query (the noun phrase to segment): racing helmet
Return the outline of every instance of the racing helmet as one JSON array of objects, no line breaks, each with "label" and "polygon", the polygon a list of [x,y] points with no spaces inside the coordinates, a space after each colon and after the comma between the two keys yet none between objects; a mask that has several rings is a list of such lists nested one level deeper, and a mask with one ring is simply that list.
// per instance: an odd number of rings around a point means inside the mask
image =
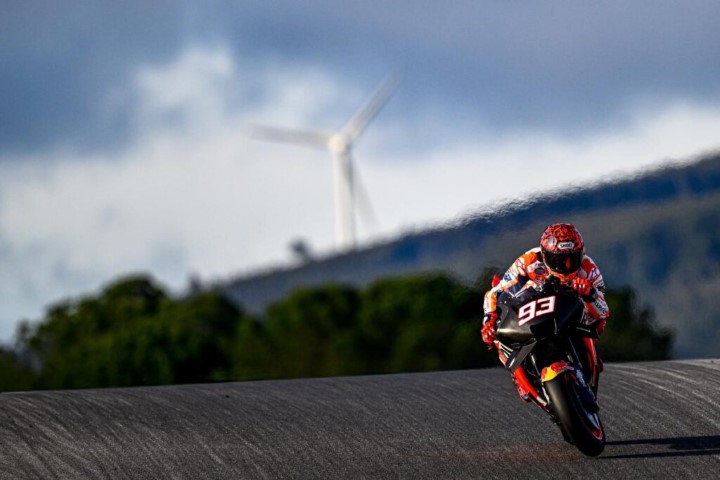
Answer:
[{"label": "racing helmet", "polygon": [[543,257],[543,261],[552,274],[562,278],[574,277],[581,265],[584,255],[584,244],[580,232],[571,224],[554,224],[547,227],[541,236],[540,245]]}]

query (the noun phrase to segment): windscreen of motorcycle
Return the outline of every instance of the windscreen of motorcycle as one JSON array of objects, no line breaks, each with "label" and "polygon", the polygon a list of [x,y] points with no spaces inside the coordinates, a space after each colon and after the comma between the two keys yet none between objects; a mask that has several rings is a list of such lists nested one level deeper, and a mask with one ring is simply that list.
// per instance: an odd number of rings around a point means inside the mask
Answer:
[{"label": "windscreen of motorcycle", "polygon": [[583,310],[582,304],[575,296],[562,293],[552,293],[546,294],[535,291],[530,291],[522,296],[501,298],[500,307],[502,312],[497,332],[498,339],[514,342],[524,343],[534,338],[539,340],[556,335],[561,331],[571,322],[576,322],[581,319]]}]

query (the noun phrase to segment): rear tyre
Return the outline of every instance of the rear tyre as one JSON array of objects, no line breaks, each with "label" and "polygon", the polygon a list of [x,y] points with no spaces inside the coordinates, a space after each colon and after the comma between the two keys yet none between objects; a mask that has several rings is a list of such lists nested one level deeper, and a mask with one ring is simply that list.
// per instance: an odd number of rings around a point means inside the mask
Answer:
[{"label": "rear tyre", "polygon": [[605,435],[603,426],[597,413],[590,412],[585,408],[577,391],[577,387],[573,379],[567,371],[552,380],[545,383],[545,388],[560,424],[564,439],[571,441],[583,454],[590,456],[597,456],[605,449]]}]

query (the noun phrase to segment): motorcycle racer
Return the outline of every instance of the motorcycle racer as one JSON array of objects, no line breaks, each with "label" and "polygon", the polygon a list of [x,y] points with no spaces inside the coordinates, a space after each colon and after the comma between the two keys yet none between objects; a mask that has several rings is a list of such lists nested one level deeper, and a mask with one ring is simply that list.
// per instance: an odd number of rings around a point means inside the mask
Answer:
[{"label": "motorcycle racer", "polygon": [[[484,295],[484,315],[481,333],[483,341],[491,347],[495,345],[498,315],[497,300],[500,293],[505,292],[514,296],[525,289],[541,287],[551,275],[570,287],[577,293],[585,308],[586,317],[597,332],[598,336],[602,334],[610,314],[604,295],[605,285],[599,269],[593,260],[585,254],[585,246],[580,232],[571,224],[553,224],[546,228],[540,237],[540,246],[526,252],[515,260],[500,280],[496,278],[491,289]],[[590,385],[595,393],[597,392],[598,378],[603,365],[596,353],[594,339],[584,337],[583,344],[586,355],[583,365],[587,378],[591,379]],[[518,368],[512,375],[519,394],[524,401],[529,401],[529,394],[533,389],[527,387],[527,379],[522,368]],[[504,366],[507,360],[498,348],[500,360]]]}]

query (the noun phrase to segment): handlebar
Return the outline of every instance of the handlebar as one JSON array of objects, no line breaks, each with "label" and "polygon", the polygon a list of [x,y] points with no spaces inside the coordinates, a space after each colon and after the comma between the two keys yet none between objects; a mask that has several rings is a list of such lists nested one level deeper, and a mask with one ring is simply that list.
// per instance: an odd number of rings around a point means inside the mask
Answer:
[{"label": "handlebar", "polygon": [[559,278],[552,274],[548,274],[543,285],[539,290],[543,292],[548,292],[548,291],[557,293],[563,290],[570,292],[574,291],[568,282],[561,282]]}]

